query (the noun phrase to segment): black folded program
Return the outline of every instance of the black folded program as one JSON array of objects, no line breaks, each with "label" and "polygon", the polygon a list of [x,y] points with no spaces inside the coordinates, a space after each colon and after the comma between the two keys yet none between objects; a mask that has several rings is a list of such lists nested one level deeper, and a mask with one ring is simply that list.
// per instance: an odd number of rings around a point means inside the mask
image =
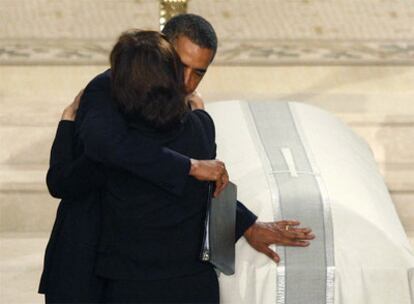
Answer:
[{"label": "black folded program", "polygon": [[226,275],[232,275],[235,271],[235,234],[236,216],[237,194],[237,188],[235,184],[229,182],[227,186],[217,198],[213,198],[213,184],[209,182],[209,187],[207,203],[207,212],[205,220],[205,225],[204,236],[200,258],[201,260],[210,262],[219,271]]}]

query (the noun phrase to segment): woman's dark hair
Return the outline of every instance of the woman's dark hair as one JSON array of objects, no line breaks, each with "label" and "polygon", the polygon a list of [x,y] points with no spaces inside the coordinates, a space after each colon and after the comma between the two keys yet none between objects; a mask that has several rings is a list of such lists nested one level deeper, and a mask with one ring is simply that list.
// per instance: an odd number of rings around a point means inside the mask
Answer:
[{"label": "woman's dark hair", "polygon": [[183,68],[179,57],[174,48],[168,41],[164,35],[155,31],[128,30],[121,35],[112,50],[110,56],[112,91],[113,97],[118,106],[129,121],[141,121],[154,128],[161,130],[168,129],[179,124],[184,115],[188,110],[184,98]]}]

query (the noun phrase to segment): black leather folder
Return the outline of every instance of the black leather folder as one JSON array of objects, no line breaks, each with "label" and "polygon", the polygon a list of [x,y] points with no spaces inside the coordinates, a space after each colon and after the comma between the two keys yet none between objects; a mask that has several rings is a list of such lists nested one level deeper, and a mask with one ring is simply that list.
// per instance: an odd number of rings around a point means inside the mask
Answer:
[{"label": "black leather folder", "polygon": [[207,211],[205,221],[205,230],[201,254],[201,258],[203,261],[207,261],[214,265],[215,268],[226,275],[232,275],[235,271],[235,232],[236,216],[237,194],[237,186],[230,182],[217,198],[212,198],[213,188],[213,184],[209,183],[209,193],[207,203]]}]

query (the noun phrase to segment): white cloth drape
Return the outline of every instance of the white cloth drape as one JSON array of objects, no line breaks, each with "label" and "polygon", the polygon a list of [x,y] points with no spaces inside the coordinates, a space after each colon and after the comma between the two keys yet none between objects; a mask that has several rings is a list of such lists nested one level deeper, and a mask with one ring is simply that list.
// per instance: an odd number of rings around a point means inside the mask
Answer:
[{"label": "white cloth drape", "polygon": [[[305,147],[312,155],[328,193],[333,226],[335,267],[334,276],[334,304],[411,304],[414,280],[414,252],[411,247],[369,146],[348,127],[332,115],[318,108],[304,104],[290,102],[289,106],[293,111],[296,124],[306,139]],[[207,104],[207,110],[213,118],[216,126],[217,158],[225,162],[232,181],[238,185],[238,199],[242,202],[258,216],[260,221],[275,221],[271,192],[256,138],[252,138],[251,125],[246,119],[244,101],[228,101]],[[219,275],[221,303],[278,303],[277,294],[278,269],[276,264],[264,255],[257,252],[242,237],[236,245],[236,274],[232,276]],[[287,297],[285,303],[290,304]]]}]

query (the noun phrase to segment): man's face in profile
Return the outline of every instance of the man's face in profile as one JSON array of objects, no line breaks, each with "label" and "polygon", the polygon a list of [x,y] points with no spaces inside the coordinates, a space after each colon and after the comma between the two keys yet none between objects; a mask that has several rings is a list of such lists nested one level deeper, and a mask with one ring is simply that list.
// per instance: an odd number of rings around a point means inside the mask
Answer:
[{"label": "man's face in profile", "polygon": [[213,50],[207,48],[203,48],[194,43],[188,38],[185,36],[179,36],[174,43],[174,46],[184,66],[184,75],[185,89],[187,94],[194,92],[206,72],[209,65],[213,57]]}]

